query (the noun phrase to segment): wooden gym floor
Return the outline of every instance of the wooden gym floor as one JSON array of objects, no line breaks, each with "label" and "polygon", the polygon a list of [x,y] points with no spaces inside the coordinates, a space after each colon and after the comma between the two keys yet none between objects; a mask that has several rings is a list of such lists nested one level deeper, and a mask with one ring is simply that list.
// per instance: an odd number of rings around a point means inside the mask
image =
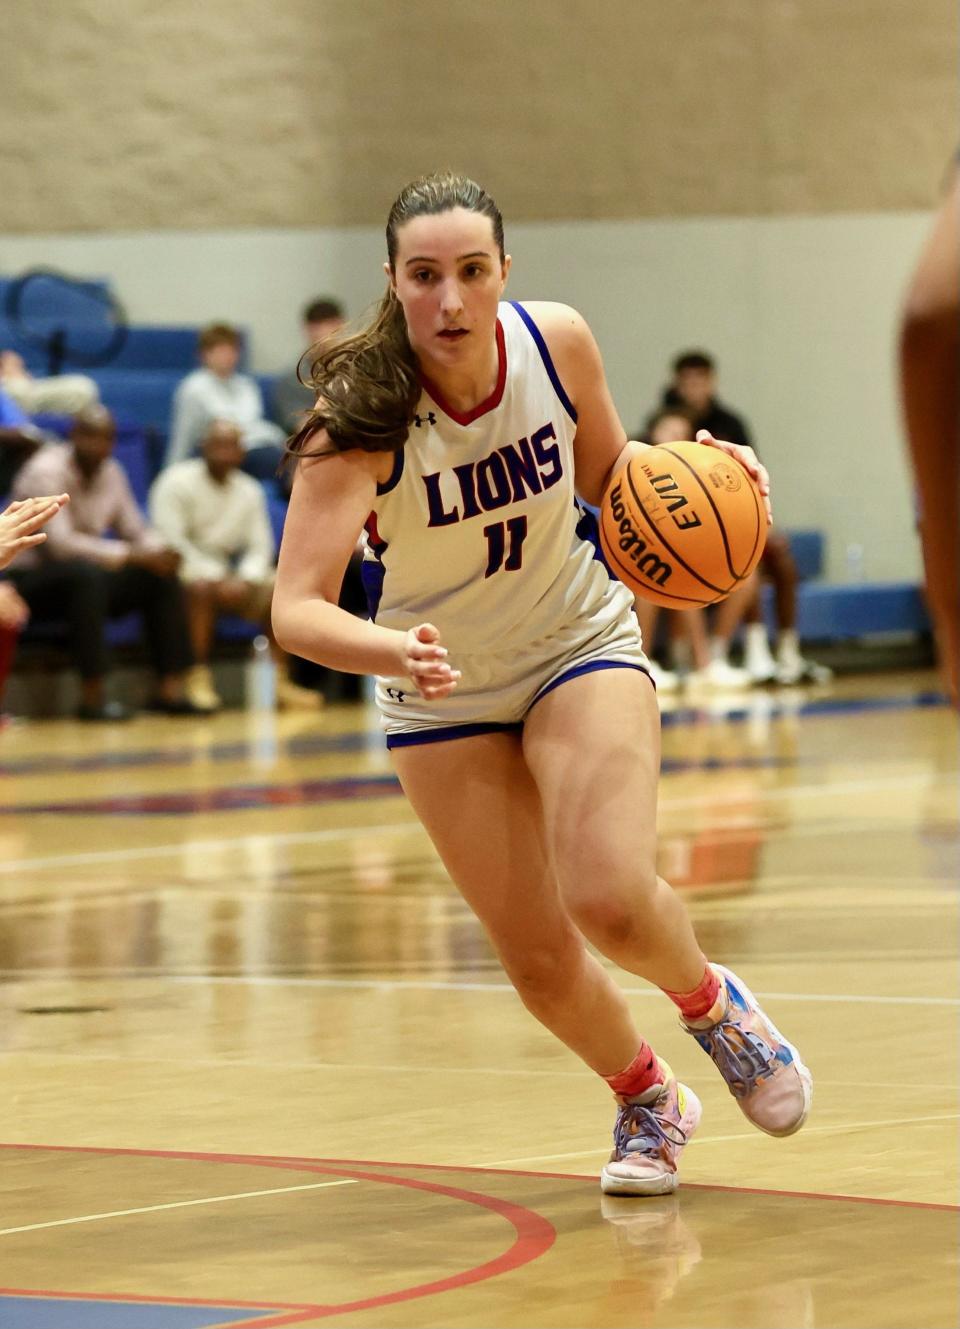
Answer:
[{"label": "wooden gym floor", "polygon": [[816,1078],[814,1109],[802,1134],[779,1142],[752,1130],[661,994],[622,974],[644,1032],[704,1099],[704,1124],[685,1157],[681,1192],[659,1200],[601,1200],[596,1180],[613,1120],[606,1090],[524,1012],[398,791],[373,716],[362,707],[274,718],[228,712],[208,722],[143,720],[99,730],[62,721],[15,725],[0,735],[4,801],[0,824],[0,1195],[0,1323],[7,1329],[191,1329],[195,1326],[731,1326],[937,1329],[957,1324],[958,1005],[958,730],[927,673],[848,677],[814,693],[776,693],[665,714],[660,869],[686,897],[707,953],[740,971],[803,1052]]}]

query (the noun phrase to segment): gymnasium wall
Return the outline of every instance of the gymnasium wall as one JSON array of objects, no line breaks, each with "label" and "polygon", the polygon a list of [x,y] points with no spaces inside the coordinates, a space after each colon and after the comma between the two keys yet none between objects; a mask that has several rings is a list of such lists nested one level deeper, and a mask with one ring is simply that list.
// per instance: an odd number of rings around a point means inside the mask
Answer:
[{"label": "gymnasium wall", "polygon": [[956,5],[951,0],[487,0],[205,0],[36,0],[4,8],[0,232],[344,225],[378,223],[387,201],[408,176],[450,162],[483,180],[515,220],[875,211],[927,207],[956,129]]},{"label": "gymnasium wall", "polygon": [[12,62],[0,91],[0,111],[18,126],[0,144],[0,274],[41,262],[114,279],[133,319],[177,323],[229,317],[251,329],[257,368],[283,368],[297,352],[296,312],[307,294],[331,291],[357,312],[381,290],[382,218],[398,186],[412,174],[450,163],[483,179],[504,208],[515,264],[512,295],[565,299],[581,308],[596,329],[625,424],[632,430],[656,396],[669,354],[688,344],[705,345],[720,357],[724,395],[750,418],[776,481],[777,518],[785,524],[822,526],[829,535],[830,576],[841,577],[848,543],[864,545],[866,575],[881,579],[920,572],[892,375],[896,306],[956,145],[955,0],[490,0],[480,8],[461,0],[273,0],[146,3],[140,0],[37,0],[4,16]]}]

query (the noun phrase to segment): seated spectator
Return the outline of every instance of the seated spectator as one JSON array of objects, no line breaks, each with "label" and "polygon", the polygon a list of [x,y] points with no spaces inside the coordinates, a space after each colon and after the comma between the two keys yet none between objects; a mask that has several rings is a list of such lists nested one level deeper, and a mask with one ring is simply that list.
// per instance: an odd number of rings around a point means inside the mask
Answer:
[{"label": "seated spectator", "polygon": [[[663,609],[652,602],[636,596],[635,607],[646,651],[651,660],[651,673],[659,692],[666,694],[676,690],[680,681],[675,669],[681,666],[685,669],[684,684],[689,687],[724,691],[749,687],[750,679],[745,670],[736,668],[725,661],[712,658],[705,609],[696,607],[680,610]],[[695,429],[691,412],[679,407],[667,407],[651,416],[644,430],[644,441],[657,445],[692,440]],[[667,616],[671,658],[674,669],[666,669],[652,656],[661,612]]]},{"label": "seated spectator", "polygon": [[[805,682],[824,683],[833,676],[830,670],[801,656],[796,616],[799,575],[791,553],[788,536],[774,527],[767,530],[767,543],[756,575],[720,604],[716,612],[709,669],[722,673],[729,668],[728,655],[734,633],[744,622],[744,666],[752,683],[794,684]],[[754,446],[745,420],[718,400],[716,363],[708,353],[698,350],[681,353],[672,363],[673,377],[663,395],[663,407],[679,407],[689,414],[695,430],[705,429],[715,436],[744,446]],[[774,585],[777,626],[775,657],[771,652],[762,615],[761,578],[769,579]]]},{"label": "seated spectator", "polygon": [[184,674],[192,664],[183,594],[176,572],[180,557],[148,524],[138,508],[123,469],[111,456],[116,438],[113,418],[103,406],[94,406],[77,415],[69,443],[45,444],[17,474],[14,492],[19,499],[63,491],[70,496],[69,506],[60,509],[47,528],[47,541],[39,548],[27,549],[10,578],[34,619],[66,622],[71,657],[81,676],[79,718],[94,721],[124,719],[131,714],[123,705],[105,698],[108,663],[104,631],[107,620],[137,610],[142,611],[149,657],[156,674],[156,686],[146,708],[169,715],[195,715],[200,710],[184,696]]},{"label": "seated spectator", "polygon": [[264,417],[264,406],[259,386],[253,377],[237,372],[241,351],[241,339],[237,329],[219,322],[204,328],[199,337],[199,350],[202,367],[189,374],[177,387],[174,397],[172,422],[166,464],[185,460],[197,454],[208,427],[215,420],[226,420],[238,426],[244,455],[242,470],[260,479],[274,478],[284,454],[285,433],[279,426]]},{"label": "seated spectator", "polygon": [[[303,426],[305,413],[313,407],[316,393],[302,382],[298,373],[299,366],[276,380],[271,397],[271,416],[287,435],[294,435]],[[302,316],[303,338],[307,350],[335,334],[343,327],[345,320],[343,307],[337,300],[325,297],[312,300],[305,308]]]},{"label": "seated spectator", "polygon": [[72,415],[99,402],[99,388],[91,378],[78,374],[65,374],[46,377],[34,377],[27,368],[21,356],[16,351],[0,349],[0,386],[28,415],[46,412]]},{"label": "seated spectator", "polygon": [[274,576],[275,547],[264,491],[257,481],[239,471],[244,456],[238,427],[227,421],[213,421],[203,438],[202,457],[175,463],[160,473],[151,490],[149,504],[153,525],[181,557],[179,573],[186,590],[188,620],[195,663],[187,678],[187,696],[203,709],[217,709],[222,705],[209,668],[216,618],[220,612],[235,613],[260,625],[271,641],[278,672],[277,704],[319,706],[321,694],[291,683],[288,670],[289,659],[272,640],[270,613]]},{"label": "seated spectator", "polygon": [[27,415],[11,396],[0,387],[0,494],[6,495],[10,490],[16,473],[24,463],[44,442],[44,434],[30,422]]},{"label": "seated spectator", "polygon": [[[45,541],[46,535],[41,529],[69,499],[65,493],[57,496],[41,496],[25,501],[11,503],[0,515],[0,569],[6,568],[18,554]],[[29,607],[9,581],[0,580],[0,706],[12,664],[18,637],[29,617]]]}]

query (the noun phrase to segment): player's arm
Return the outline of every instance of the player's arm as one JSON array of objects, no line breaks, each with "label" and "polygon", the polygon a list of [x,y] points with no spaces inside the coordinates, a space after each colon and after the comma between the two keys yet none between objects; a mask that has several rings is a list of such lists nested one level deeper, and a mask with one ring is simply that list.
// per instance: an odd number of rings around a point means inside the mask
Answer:
[{"label": "player's arm", "polygon": [[933,612],[954,704],[960,707],[960,512],[958,508],[958,474],[960,467],[960,368],[960,169],[936,217],[910,281],[900,321],[900,388],[907,436],[918,494],[928,601]]},{"label": "player's arm", "polygon": [[[328,455],[300,460],[284,526],[272,606],[274,636],[283,649],[339,671],[411,677],[421,694],[434,700],[452,691],[459,675],[451,669],[436,629],[427,623],[405,632],[388,629],[357,618],[337,605],[344,575],[365,521],[375,504],[377,483],[392,462],[392,454],[330,451]],[[311,451],[325,450],[330,446],[323,430],[310,439]]]},{"label": "player's arm", "polygon": [[[560,379],[577,412],[577,426],[574,449],[577,493],[588,503],[598,506],[613,477],[630,457],[645,447],[642,443],[627,438],[609,390],[599,349],[586,321],[574,310],[564,305],[543,303],[529,305],[530,313],[542,330]],[[716,447],[734,457],[758,482],[770,516],[768,475],[751,448],[716,439],[704,429],[697,433],[698,440]]]}]

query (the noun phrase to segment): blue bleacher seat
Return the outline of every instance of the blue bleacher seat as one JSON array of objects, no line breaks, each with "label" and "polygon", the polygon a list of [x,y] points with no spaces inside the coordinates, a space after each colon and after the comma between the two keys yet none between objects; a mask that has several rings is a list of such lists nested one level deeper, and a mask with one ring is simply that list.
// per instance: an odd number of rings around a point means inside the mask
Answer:
[{"label": "blue bleacher seat", "polygon": [[129,371],[108,367],[85,371],[97,382],[104,404],[121,420],[168,433],[174,392],[183,375],[178,371]]},{"label": "blue bleacher seat", "polygon": [[811,584],[801,586],[798,595],[798,630],[803,640],[835,640],[865,637],[875,634],[896,633],[924,634],[930,631],[930,622],[920,586],[910,582],[877,582],[835,585]]},{"label": "blue bleacher seat", "polygon": [[824,537],[822,531],[810,529],[789,529],[788,534],[790,548],[800,579],[804,581],[818,577],[822,574],[824,561]]}]

